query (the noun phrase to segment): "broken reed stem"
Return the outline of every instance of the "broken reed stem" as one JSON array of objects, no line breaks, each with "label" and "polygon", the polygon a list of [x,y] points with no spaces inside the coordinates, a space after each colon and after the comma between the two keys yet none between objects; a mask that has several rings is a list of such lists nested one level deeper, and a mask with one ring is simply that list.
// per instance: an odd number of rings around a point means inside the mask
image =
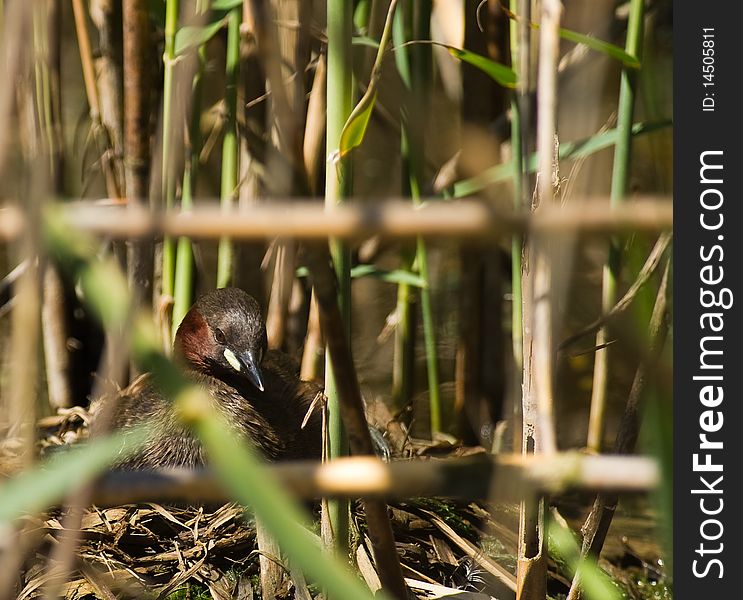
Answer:
[{"label": "broken reed stem", "polygon": [[[610,207],[615,208],[622,204],[627,194],[629,182],[632,139],[631,130],[634,111],[637,69],[622,68],[617,123],[618,138],[615,146],[610,197]],[[606,345],[608,341],[606,329],[601,327],[596,336],[596,347],[601,349],[596,350],[594,368],[592,392],[587,441],[588,448],[599,453],[601,449],[604,431],[610,350]],[[615,239],[610,243],[607,263],[604,267],[602,281],[602,313],[608,313],[615,303],[621,262],[619,241]],[[641,55],[645,6],[644,0],[631,0],[625,51],[639,60]]]},{"label": "broken reed stem", "polygon": [[634,282],[623,296],[610,310],[576,333],[563,340],[558,346],[558,350],[562,351],[583,337],[595,332],[620,314],[630,306],[642,288],[656,270],[663,256],[671,241],[672,235],[669,231],[660,235]]},{"label": "broken reed stem", "polygon": [[[325,334],[338,404],[352,454],[374,456],[375,452],[367,423],[355,368],[350,350],[348,334],[338,301],[337,282],[330,255],[325,244],[315,244],[306,246],[305,255],[317,299],[322,329]],[[364,498],[364,508],[377,566],[384,589],[394,598],[405,600],[407,596],[385,501],[373,498]]]},{"label": "broken reed stem", "polygon": [[[668,284],[670,265],[670,259],[666,264],[661,282],[657,293],[649,326],[649,346],[646,360],[639,365],[636,371],[614,445],[614,454],[625,455],[634,452],[640,429],[640,402],[647,385],[648,378],[652,376],[653,368],[659,357],[666,339],[668,329],[667,320]],[[588,556],[599,557],[618,503],[618,495],[614,493],[601,493],[596,498],[592,508],[581,529],[583,540],[581,552],[582,559]],[[582,593],[581,573],[579,568],[576,572],[566,600],[580,600]]]}]

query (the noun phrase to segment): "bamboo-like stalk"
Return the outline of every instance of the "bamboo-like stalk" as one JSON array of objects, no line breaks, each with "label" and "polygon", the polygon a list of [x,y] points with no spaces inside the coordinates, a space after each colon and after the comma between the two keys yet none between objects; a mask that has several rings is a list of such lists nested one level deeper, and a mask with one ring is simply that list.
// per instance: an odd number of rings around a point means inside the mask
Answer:
[{"label": "bamboo-like stalk", "polygon": [[[424,175],[425,155],[423,140],[426,125],[430,92],[431,72],[431,48],[424,45],[414,48],[412,54],[413,62],[411,72],[411,90],[419,120],[416,126],[418,130],[413,138],[414,142],[411,148],[413,171],[412,175],[417,182],[411,186],[411,194],[415,205],[420,206],[421,188]],[[430,286],[420,289],[420,294],[429,394],[430,425],[432,437],[442,430],[437,342]],[[415,4],[416,19],[413,34],[416,39],[430,39],[430,21],[432,5],[431,0],[418,0]],[[426,243],[422,237],[416,239],[416,263],[418,273],[427,284],[431,281]]]},{"label": "bamboo-like stalk", "polygon": [[[533,284],[533,362],[530,370],[537,413],[540,439],[537,443],[539,451],[550,453],[556,452],[556,446],[553,416],[553,384],[554,362],[553,325],[552,254],[552,240],[534,234],[531,238],[530,256],[534,273]],[[557,98],[557,66],[559,54],[559,29],[562,7],[560,0],[544,0],[542,7],[539,53],[537,142],[537,152],[539,159],[539,175],[537,185],[538,205],[533,208],[535,212],[541,211],[541,207],[554,205],[554,194],[557,176],[555,170],[557,155],[555,143]]]},{"label": "bamboo-like stalk", "polygon": [[[238,6],[230,11],[227,18],[228,27],[227,40],[225,74],[225,100],[227,113],[222,150],[221,183],[221,205],[223,209],[230,209],[234,204],[238,181],[238,166],[237,115],[237,88],[240,53],[240,24],[242,16],[242,7]],[[233,247],[232,241],[226,237],[222,237],[219,243],[217,271],[217,287],[225,287],[232,281]]]},{"label": "bamboo-like stalk", "polygon": [[[166,7],[164,35],[165,44],[163,57],[164,67],[162,125],[162,176],[162,196],[166,210],[172,209],[175,203],[176,186],[175,181],[173,148],[174,144],[174,108],[173,104],[175,53],[175,38],[177,30],[180,0],[166,0]],[[175,266],[175,241],[169,237],[164,237],[162,247],[162,262],[161,293],[164,298],[172,298],[174,294]]]},{"label": "bamboo-like stalk", "polygon": [[[540,553],[543,543],[539,526],[543,519],[543,507],[531,494],[521,500],[519,511],[519,538],[517,552],[517,599],[529,600],[532,587],[536,590],[532,597],[538,600],[541,589],[543,561],[534,560]],[[517,29],[517,63],[518,81],[517,116],[519,127],[517,144],[520,148],[522,156],[528,156],[531,142],[531,125],[530,94],[532,85],[531,68],[531,32],[528,24],[531,18],[531,0],[514,0],[521,18],[513,29]],[[518,248],[519,278],[521,285],[519,309],[521,313],[520,322],[513,325],[521,329],[522,355],[518,361],[521,366],[520,395],[521,406],[517,413],[521,416],[519,444],[522,454],[526,454],[530,448],[528,435],[530,431],[529,415],[526,400],[528,392],[530,360],[526,360],[532,337],[531,322],[529,263],[529,255],[525,246]],[[522,196],[515,199],[524,211],[531,208],[530,193],[531,179],[523,166],[523,159],[520,172],[514,174],[514,185],[519,186]]]},{"label": "bamboo-like stalk", "polygon": [[[307,176],[308,186],[311,193],[319,193],[318,186],[318,177],[322,159],[324,155],[322,144],[325,136],[326,125],[327,59],[325,54],[321,54],[318,58],[308,104],[303,147],[304,166]],[[318,379],[321,375],[322,363],[324,356],[324,342],[319,320],[319,311],[314,291],[311,294],[306,337],[303,351],[300,374],[301,379],[306,380]]]},{"label": "bamboo-like stalk", "polygon": [[[352,67],[353,3],[343,0],[327,0],[327,44],[326,141],[326,156],[330,157],[339,148],[342,130],[353,108]],[[325,391],[328,401],[328,437],[330,458],[337,458],[348,453],[348,443],[341,415],[341,408],[335,373],[328,352],[325,371]],[[331,254],[338,282],[338,305],[346,337],[350,334],[351,293],[350,263],[350,252],[344,244],[336,240],[331,242]],[[326,170],[325,207],[329,211],[333,211],[351,191],[351,169],[347,160],[336,163],[328,159]],[[349,502],[336,500],[328,503],[328,523],[324,530],[325,536],[332,535],[337,550],[343,555],[347,554],[349,527]]]},{"label": "bamboo-like stalk", "polygon": [[[187,158],[184,171],[181,198],[181,207],[183,211],[190,211],[193,206],[193,194],[195,189],[199,166],[199,156],[202,144],[200,125],[202,97],[202,83],[206,58],[204,45],[197,50],[198,60],[198,67],[193,79],[192,88],[192,101],[189,131],[189,138],[187,146]],[[172,321],[172,336],[174,337],[178,326],[189,309],[193,299],[193,251],[191,239],[181,236],[177,241],[175,265],[174,292],[174,299]]]},{"label": "bamboo-like stalk", "polygon": [[[399,283],[397,291],[397,299],[395,311],[395,330],[391,396],[396,407],[401,408],[409,405],[413,400],[416,334],[415,318],[416,314],[414,310],[418,300],[416,290],[406,283]],[[408,93],[411,84],[409,50],[404,44],[410,36],[411,19],[405,17],[411,10],[411,5],[395,13],[393,27],[393,41],[397,49],[394,56],[399,75]],[[403,195],[410,195],[410,187],[418,181],[411,179],[410,155],[405,125],[401,129],[401,150]],[[415,257],[415,249],[405,248],[401,253],[401,269],[412,270]],[[429,429],[429,424],[420,419],[415,419],[416,428]]]},{"label": "bamboo-like stalk", "polygon": [[[524,271],[522,279],[524,306],[523,368],[524,372],[522,427],[522,453],[554,453],[556,449],[554,427],[552,419],[553,350],[552,343],[552,310],[550,250],[543,237],[532,235],[527,242],[528,255],[522,267]],[[543,0],[541,7],[539,48],[537,146],[539,168],[537,204],[532,209],[538,213],[541,207],[552,205],[555,152],[555,130],[557,62],[559,51],[559,26],[562,7],[559,0]],[[522,500],[520,511],[518,556],[517,561],[517,600],[543,600],[546,596],[547,555],[545,521],[545,500],[533,495]],[[522,13],[522,19],[528,23],[529,19]],[[519,50],[523,54],[527,50],[522,46]]]},{"label": "bamboo-like stalk", "polygon": [[[405,407],[412,400],[415,341],[415,307],[417,295],[410,285],[401,282],[397,290],[397,302],[395,312],[396,323],[395,328],[394,348],[391,395],[395,406],[399,408]],[[403,267],[412,266],[412,259],[403,256]]]},{"label": "bamboo-like stalk", "polygon": [[[621,76],[617,128],[619,135],[615,146],[610,197],[610,206],[615,207],[621,205],[628,191],[632,139],[631,130],[634,111],[637,70],[623,67]],[[609,360],[610,352],[607,346],[607,329],[601,328],[597,334],[595,359],[587,444],[592,450],[600,451],[603,440],[607,393]],[[612,308],[616,299],[621,258],[619,243],[616,239],[610,243],[608,260],[603,270],[602,287],[602,312],[606,313]],[[644,0],[631,0],[625,49],[627,53],[640,60],[642,45],[645,5]]]},{"label": "bamboo-like stalk", "polygon": [[[403,165],[410,195],[415,206],[419,206],[421,202],[421,188],[424,175],[423,170],[425,163],[423,138],[426,125],[431,76],[431,49],[422,44],[408,52],[401,49],[396,50],[402,53],[398,59],[409,63],[400,71],[403,81],[409,89],[409,104],[405,113],[405,122],[401,128],[402,134],[401,148],[403,157]],[[430,289],[427,285],[419,291],[425,348],[429,399],[428,405],[430,436],[441,430],[441,408],[435,325]],[[413,351],[406,346],[414,344],[412,317],[409,304],[413,296],[408,284],[402,284],[398,291],[398,339],[396,343],[399,364],[394,372],[402,376],[393,389],[410,393],[413,361],[409,359]],[[431,0],[416,0],[404,14],[405,26],[404,42],[414,39],[430,39]],[[420,236],[416,241],[415,256],[412,264],[424,281],[429,282],[428,254],[425,242]]]},{"label": "bamboo-like stalk", "polygon": [[[241,28],[240,68],[238,102],[241,108],[238,113],[239,127],[251,128],[256,125],[262,131],[267,125],[267,107],[259,99],[265,97],[267,83],[264,66],[261,61],[258,36],[260,35],[251,0],[243,0],[243,14]],[[266,254],[266,245],[263,240],[251,242],[235,242],[235,264],[233,285],[247,291],[263,306],[268,306],[267,301],[266,278],[261,265]],[[242,209],[257,204],[264,189],[259,171],[261,160],[254,154],[254,149],[247,135],[241,135],[239,139],[239,175],[238,207]],[[202,0],[208,7],[208,0]]]},{"label": "bamboo-like stalk", "polygon": [[[146,208],[149,195],[150,155],[150,133],[149,129],[150,115],[151,70],[149,15],[147,2],[143,0],[126,0],[123,4],[124,44],[124,95],[125,117],[125,170],[127,197],[130,208]],[[147,306],[151,305],[154,266],[152,243],[145,239],[130,242],[128,250],[128,264],[130,285],[138,305]]]},{"label": "bamboo-like stalk", "polygon": [[[269,37],[272,41],[269,74],[271,97],[270,132],[274,147],[267,154],[266,167],[273,191],[282,194],[309,190],[303,150],[302,136],[306,102],[305,77],[298,75],[305,72],[309,58],[309,42],[307,13],[309,4],[305,2],[288,2],[281,0],[273,0],[266,5],[276,22],[297,22],[298,28],[277,27],[269,20],[264,23]],[[277,252],[266,320],[269,348],[281,348],[298,341],[289,339],[292,300],[295,278],[297,248],[295,244],[279,240],[276,244]],[[320,120],[324,127],[325,120],[324,115]]]},{"label": "bamboo-like stalk", "polygon": [[[520,414],[521,378],[523,358],[521,263],[523,240],[520,235],[513,235],[511,243],[512,310],[511,318],[512,338],[512,355],[515,373],[513,389],[514,407],[514,423]],[[524,162],[525,148],[523,143],[524,135],[520,107],[526,94],[521,83],[511,99],[511,156],[513,164],[513,203],[515,211],[519,211],[527,206],[524,196],[524,180],[528,180],[528,174],[524,173]],[[509,36],[511,60],[512,67],[520,74],[519,36],[519,25],[517,20],[511,18],[509,22],[510,29]],[[509,7],[512,13],[517,13],[519,0],[509,0]]]}]

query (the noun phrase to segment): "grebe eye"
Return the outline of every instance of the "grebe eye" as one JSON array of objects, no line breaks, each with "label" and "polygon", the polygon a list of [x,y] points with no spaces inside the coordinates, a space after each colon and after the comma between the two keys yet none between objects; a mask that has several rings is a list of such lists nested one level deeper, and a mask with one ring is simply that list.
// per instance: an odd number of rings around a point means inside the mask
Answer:
[{"label": "grebe eye", "polygon": [[226,339],[225,335],[221,329],[217,328],[216,328],[214,332],[214,337],[217,342],[218,343],[222,345],[226,345]]}]

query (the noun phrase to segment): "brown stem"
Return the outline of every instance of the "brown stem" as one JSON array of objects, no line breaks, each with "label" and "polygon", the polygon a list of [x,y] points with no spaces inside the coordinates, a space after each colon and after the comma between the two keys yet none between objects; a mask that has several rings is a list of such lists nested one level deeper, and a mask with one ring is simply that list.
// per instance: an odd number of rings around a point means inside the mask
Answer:
[{"label": "brown stem", "polygon": [[[671,202],[650,200],[637,202],[612,210],[598,205],[603,201],[603,197],[593,197],[589,202],[594,206],[568,204],[563,207],[531,214],[500,211],[475,200],[448,202],[431,201],[418,208],[406,202],[370,197],[363,203],[347,203],[327,212],[321,204],[290,199],[252,206],[244,210],[227,212],[213,206],[199,206],[188,213],[153,214],[140,210],[125,211],[116,202],[84,203],[59,208],[59,213],[71,226],[94,235],[104,235],[120,238],[157,235],[186,236],[202,239],[214,239],[225,235],[237,239],[266,239],[275,236],[317,240],[330,237],[347,240],[360,240],[377,235],[387,238],[411,238],[419,235],[429,238],[462,239],[471,244],[486,242],[492,245],[493,239],[528,231],[549,234],[589,232],[596,235],[631,230],[638,232],[670,229],[673,223]],[[23,215],[13,206],[0,209],[0,240],[15,239],[24,231]]]},{"label": "brown stem", "polygon": [[[317,299],[321,325],[324,332],[332,366],[343,419],[352,453],[358,455],[374,455],[374,448],[366,419],[358,381],[337,299],[337,282],[327,244],[318,244],[305,247],[305,259],[310,272]],[[365,498],[364,505],[369,534],[383,587],[392,597],[402,600],[408,598],[404,583],[385,502],[379,499]]]},{"label": "brown stem", "polygon": [[[150,141],[150,102],[152,87],[152,63],[148,3],[144,0],[124,0],[123,7],[124,40],[123,45],[124,57],[125,171],[128,206],[133,209],[146,207],[149,194],[150,162],[151,158]],[[150,306],[152,301],[154,258],[152,243],[144,237],[130,243],[128,250],[129,283],[137,306]]]},{"label": "brown stem", "polygon": [[655,271],[671,241],[672,236],[671,232],[665,232],[659,237],[634,282],[620,300],[606,313],[578,332],[562,341],[557,349],[562,350],[584,336],[595,332],[629,307],[641,288],[650,278]]},{"label": "brown stem", "polygon": [[105,160],[110,166],[118,182],[124,182],[123,149],[122,89],[122,13],[121,3],[113,0],[92,0],[90,4],[90,15],[99,33],[99,42],[98,55],[94,62],[99,100],[100,120],[107,139],[108,156]]},{"label": "brown stem", "polygon": [[95,78],[95,70],[92,49],[86,21],[86,12],[82,0],[72,0],[73,12],[87,98],[89,106],[89,111],[94,133],[99,144],[99,151],[103,158],[102,163],[107,192],[113,199],[122,197],[121,183],[117,178],[107,155],[107,146],[101,143],[98,137],[102,129],[100,101]]},{"label": "brown stem", "polygon": [[55,265],[47,264],[43,276],[42,303],[43,342],[49,399],[50,405],[55,408],[68,408],[76,403],[73,394],[72,384],[70,380],[71,368],[71,355],[67,347],[67,341],[70,336],[69,322],[66,315],[71,311],[65,291],[62,275]]},{"label": "brown stem", "polygon": [[[639,411],[639,404],[647,384],[648,377],[653,371],[654,364],[658,359],[664,344],[667,332],[667,293],[670,263],[666,262],[662,280],[657,293],[649,328],[649,351],[646,360],[641,363],[637,369],[627,401],[615,443],[614,454],[628,454],[633,452],[637,441],[640,426]],[[582,557],[592,556],[599,557],[618,503],[618,495],[614,493],[603,493],[597,495],[591,511],[581,528],[583,543],[581,553]],[[582,595],[581,575],[579,570],[574,578],[567,600],[579,600]]]}]

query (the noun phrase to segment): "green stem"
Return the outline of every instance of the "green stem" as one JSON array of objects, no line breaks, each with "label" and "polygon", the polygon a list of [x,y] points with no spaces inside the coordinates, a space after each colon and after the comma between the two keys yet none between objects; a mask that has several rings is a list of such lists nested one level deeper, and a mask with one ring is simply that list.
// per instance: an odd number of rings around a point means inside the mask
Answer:
[{"label": "green stem", "polygon": [[[637,74],[636,69],[622,68],[618,107],[617,138],[614,155],[610,199],[610,207],[615,207],[622,203],[627,193],[630,170],[630,160]],[[591,450],[600,451],[603,439],[609,366],[609,349],[605,347],[596,352],[595,359],[587,445]],[[602,312],[606,313],[613,307],[616,298],[621,260],[621,252],[618,239],[613,239],[610,244],[608,260],[603,270],[602,293]],[[639,59],[641,54],[644,16],[644,0],[631,0],[625,51]],[[597,333],[596,346],[600,347],[607,343],[607,331],[603,328]]]},{"label": "green stem", "polygon": [[441,405],[439,385],[439,377],[436,340],[435,323],[429,284],[430,280],[426,246],[423,237],[418,237],[416,247],[416,259],[419,275],[428,285],[420,290],[421,305],[428,378],[430,413],[430,423],[432,436],[437,432],[441,432]]},{"label": "green stem", "polygon": [[[222,152],[221,193],[221,205],[223,209],[229,209],[233,206],[238,182],[238,151],[236,118],[237,106],[237,84],[239,61],[239,46],[240,38],[239,31],[241,19],[242,8],[238,6],[230,11],[228,18],[228,27],[225,76],[226,82],[225,97],[227,113]],[[219,241],[217,275],[217,287],[226,287],[232,279],[233,245],[231,240],[223,237]]]},{"label": "green stem", "polygon": [[[163,194],[166,210],[171,210],[175,202],[175,179],[172,166],[174,164],[173,149],[173,88],[174,80],[173,73],[175,62],[175,39],[179,9],[179,0],[166,0],[166,11],[164,37],[165,41],[164,54],[163,122],[162,178]],[[162,272],[162,295],[172,297],[174,293],[175,263],[175,247],[174,240],[168,236],[163,239]]]},{"label": "green stem", "polygon": [[[353,32],[353,3],[346,0],[327,0],[327,94],[326,155],[330,157],[339,147],[343,128],[353,108],[352,51],[351,43]],[[328,399],[328,430],[330,459],[348,454],[348,441],[341,418],[339,399],[328,352],[326,362],[326,395]],[[348,248],[338,240],[331,240],[331,252],[339,285],[339,304],[346,333],[350,333],[350,307],[351,303],[350,256]],[[328,161],[326,171],[325,205],[329,211],[351,193],[349,158],[335,163]],[[347,555],[349,530],[349,504],[347,500],[333,500],[328,502],[330,525],[337,551],[342,555]]]},{"label": "green stem", "polygon": [[[399,283],[397,293],[396,318],[392,381],[392,396],[395,408],[401,409],[411,402],[413,387],[414,351],[414,308],[416,297],[416,293],[413,287],[408,284]],[[408,251],[402,260],[402,268],[408,271],[412,270],[414,258]]]},{"label": "green stem", "polygon": [[[411,55],[410,87],[413,105],[408,113],[409,135],[410,193],[415,205],[421,205],[421,184],[423,180],[425,159],[424,140],[431,77],[431,47],[422,45],[412,48]],[[416,262],[419,275],[426,282],[426,286],[420,290],[422,318],[428,378],[431,436],[442,430],[441,406],[435,322],[429,283],[430,279],[426,243],[420,236],[416,241]],[[412,39],[430,39],[431,0],[417,0],[413,5]]]},{"label": "green stem", "polygon": [[[396,407],[403,408],[412,402],[415,340],[414,314],[412,308],[416,298],[416,292],[408,284],[402,283],[398,285],[396,312],[396,318],[392,381],[392,396]],[[392,33],[394,46],[399,49],[393,54],[397,70],[405,86],[409,89],[411,79],[409,53],[408,47],[404,45],[409,36],[409,28],[406,32],[405,12],[408,7],[404,7],[394,15]],[[412,183],[410,175],[411,171],[409,146],[406,128],[403,122],[401,129],[401,144],[403,195],[409,195]],[[402,251],[401,268],[409,271],[413,269],[415,253],[407,249]]]},{"label": "green stem", "polygon": [[[205,46],[201,45],[198,51],[199,66],[193,80],[192,91],[193,104],[189,130],[189,155],[184,172],[181,202],[182,210],[187,211],[193,207],[193,194],[198,173],[201,142],[200,126],[202,93],[202,82],[205,63]],[[180,237],[177,242],[175,270],[173,317],[173,327],[172,332],[174,337],[178,326],[189,309],[193,299],[193,250],[191,240],[185,237]]]}]

